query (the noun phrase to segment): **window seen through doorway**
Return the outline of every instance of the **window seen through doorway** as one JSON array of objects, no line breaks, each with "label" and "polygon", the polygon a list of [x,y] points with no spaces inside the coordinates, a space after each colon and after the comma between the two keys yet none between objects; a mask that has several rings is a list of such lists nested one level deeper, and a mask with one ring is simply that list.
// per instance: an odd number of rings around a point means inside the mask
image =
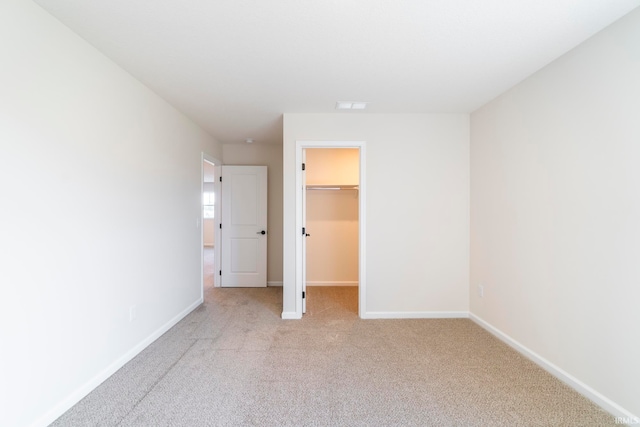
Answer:
[{"label": "window seen through doorway", "polygon": [[203,217],[206,219],[214,218],[215,204],[215,192],[208,192],[204,191],[203,194]]}]

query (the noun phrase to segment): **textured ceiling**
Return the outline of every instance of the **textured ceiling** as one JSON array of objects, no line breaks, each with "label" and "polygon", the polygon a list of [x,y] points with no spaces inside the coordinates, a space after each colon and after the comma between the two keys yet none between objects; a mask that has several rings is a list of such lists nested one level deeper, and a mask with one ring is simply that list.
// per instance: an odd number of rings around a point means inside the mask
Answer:
[{"label": "textured ceiling", "polygon": [[369,101],[367,112],[345,112],[341,114],[471,112],[638,6],[640,0],[313,0],[34,0],[40,5],[134,76],[206,129],[222,143],[235,143],[251,137],[258,143],[282,143],[282,113],[318,113],[335,112],[335,101]]}]

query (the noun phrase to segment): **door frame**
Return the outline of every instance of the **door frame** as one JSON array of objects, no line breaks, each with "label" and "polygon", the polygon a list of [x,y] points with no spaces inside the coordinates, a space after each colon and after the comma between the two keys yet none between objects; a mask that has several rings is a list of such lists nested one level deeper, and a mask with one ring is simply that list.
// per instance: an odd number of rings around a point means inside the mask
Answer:
[{"label": "door frame", "polygon": [[[219,178],[220,174],[219,169],[222,163],[219,159],[202,152],[200,164],[201,169],[200,180],[200,244],[200,264],[201,286],[201,298],[204,298],[204,218],[203,205],[204,183],[204,162],[206,161],[213,164],[216,169],[214,180],[214,191],[216,203],[214,209],[214,265],[219,268],[221,259],[220,248],[220,235],[219,231],[220,215],[220,187]],[[220,287],[220,276],[214,273],[214,287]]]},{"label": "door frame", "polygon": [[296,318],[302,318],[302,299],[303,279],[303,261],[303,244],[302,227],[306,226],[303,222],[303,191],[304,186],[302,168],[303,150],[309,148],[352,148],[359,149],[359,247],[358,315],[362,319],[366,312],[366,163],[366,141],[302,141],[296,141],[296,169],[295,182],[296,192],[295,196],[296,216],[295,224],[296,228],[295,264],[296,278],[295,282],[296,302]]}]

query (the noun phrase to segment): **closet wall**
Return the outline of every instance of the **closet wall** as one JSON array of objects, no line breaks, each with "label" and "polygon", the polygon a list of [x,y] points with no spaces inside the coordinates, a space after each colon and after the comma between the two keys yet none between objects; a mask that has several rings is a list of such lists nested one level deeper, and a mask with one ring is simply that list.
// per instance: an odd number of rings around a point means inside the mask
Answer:
[{"label": "closet wall", "polygon": [[[359,153],[357,149],[306,149],[307,217],[307,232],[312,235],[307,238],[307,286],[358,286],[358,202],[359,194],[357,189],[334,189],[339,186],[357,186],[359,182]],[[320,189],[316,186],[332,187],[332,189]]]}]

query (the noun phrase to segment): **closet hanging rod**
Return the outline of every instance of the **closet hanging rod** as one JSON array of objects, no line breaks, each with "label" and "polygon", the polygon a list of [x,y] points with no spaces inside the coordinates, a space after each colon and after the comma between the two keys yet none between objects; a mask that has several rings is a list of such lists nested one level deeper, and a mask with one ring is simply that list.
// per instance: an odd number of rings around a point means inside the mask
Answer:
[{"label": "closet hanging rod", "polygon": [[306,188],[308,190],[359,190],[359,187],[356,185],[341,185],[333,186],[313,185],[307,185]]}]

